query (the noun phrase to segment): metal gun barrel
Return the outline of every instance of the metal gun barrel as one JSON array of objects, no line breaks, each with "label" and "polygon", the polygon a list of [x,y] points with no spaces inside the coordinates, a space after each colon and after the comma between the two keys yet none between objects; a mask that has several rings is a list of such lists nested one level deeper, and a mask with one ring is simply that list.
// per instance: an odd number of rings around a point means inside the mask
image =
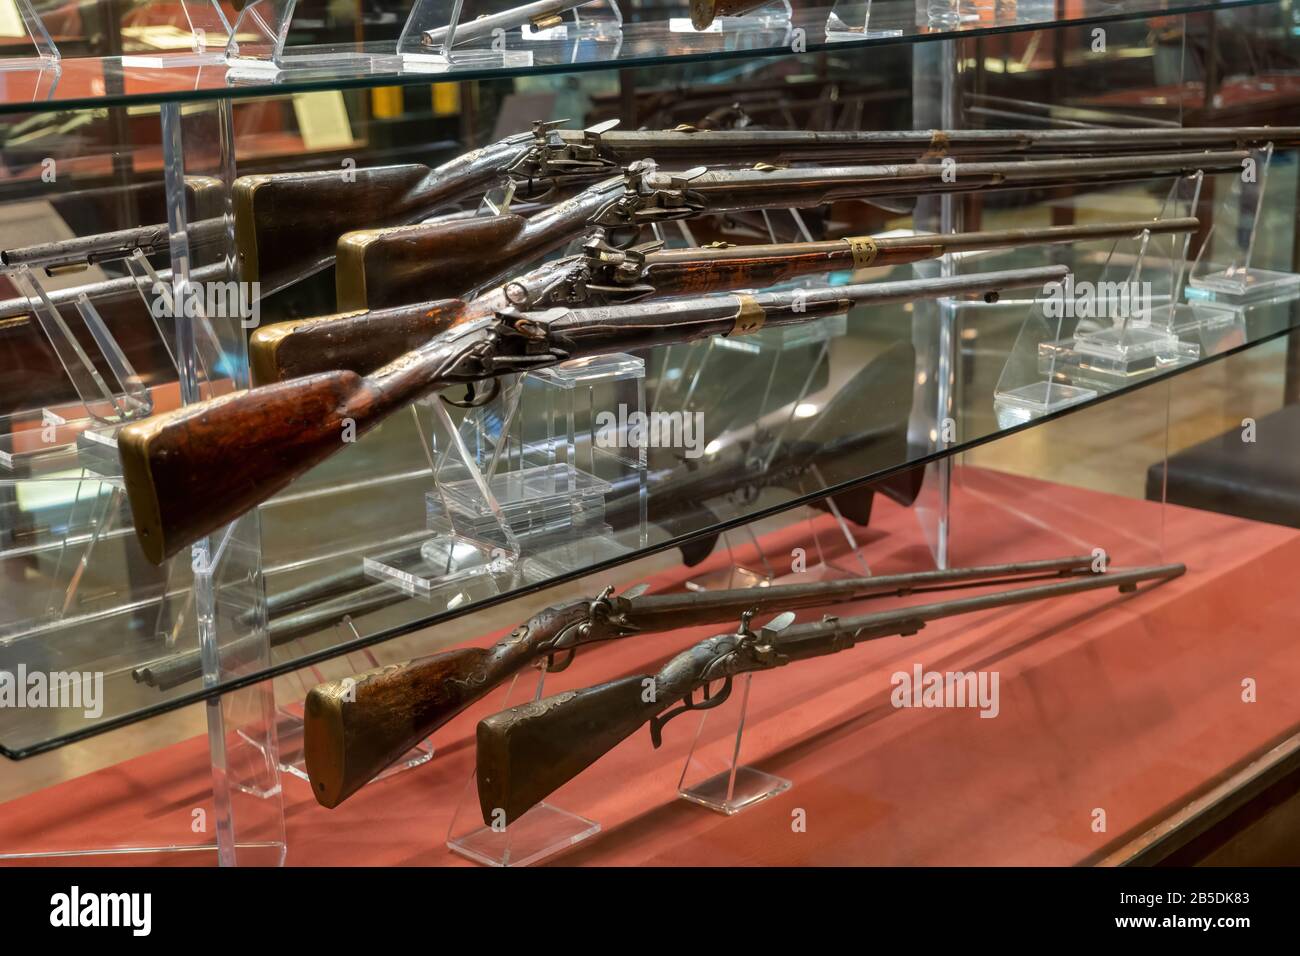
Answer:
[{"label": "metal gun barrel", "polygon": [[[495,14],[485,15],[469,21],[462,21],[457,26],[451,41],[467,41],[491,35],[496,29],[507,29],[553,16],[583,5],[590,0],[535,0],[535,2],[524,4]],[[433,47],[445,42],[449,33],[447,26],[426,31],[422,35],[421,42],[423,46]]]}]

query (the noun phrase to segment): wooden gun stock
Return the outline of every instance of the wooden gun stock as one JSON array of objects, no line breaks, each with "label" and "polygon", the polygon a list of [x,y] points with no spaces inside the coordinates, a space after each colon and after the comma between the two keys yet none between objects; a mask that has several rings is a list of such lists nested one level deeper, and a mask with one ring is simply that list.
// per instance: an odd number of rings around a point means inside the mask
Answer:
[{"label": "wooden gun stock", "polygon": [[510,824],[559,787],[568,782],[638,730],[670,702],[646,702],[648,676],[633,676],[599,686],[555,695],[546,708],[518,707],[483,719],[477,728],[477,770],[480,807],[486,825]]},{"label": "wooden gun stock", "polygon": [[321,684],[308,693],[304,721],[305,766],[318,803],[331,809],[358,790],[406,752],[477,701],[541,657],[555,636],[587,619],[588,603],[580,601],[545,609],[515,630],[509,637],[490,648],[463,648],[376,669],[353,678]]},{"label": "wooden gun stock", "polygon": [[381,667],[342,681],[334,681],[314,687],[306,698],[304,718],[304,750],[306,767],[315,797],[322,806],[333,809],[495,684],[486,687],[471,680],[483,670],[489,652],[481,648],[463,648],[408,662]]},{"label": "wooden gun stock", "polygon": [[328,266],[333,260],[338,237],[362,221],[383,225],[395,225],[410,221],[426,208],[430,168],[418,163],[342,171],[342,170],[246,176],[235,180],[233,196],[240,275],[245,282],[260,281],[264,296]]},{"label": "wooden gun stock", "polygon": [[193,541],[231,521],[289,484],[294,478],[337,451],[348,437],[348,422],[358,435],[378,421],[374,397],[361,377],[352,372],[337,371],[248,391],[239,391],[132,424],[120,430],[118,441],[124,479],[139,540],[148,558],[158,564]]},{"label": "wooden gun stock", "polygon": [[146,556],[156,564],[271,497],[304,472],[362,436],[394,410],[449,384],[440,374],[482,341],[476,328],[433,342],[364,378],[351,371],[335,371],[281,382],[208,400],[126,426],[118,434],[118,448],[137,534]]},{"label": "wooden gun stock", "polygon": [[257,329],[250,338],[249,357],[253,385],[263,385],[342,368],[364,376],[425,343],[434,336],[452,327],[465,312],[465,302],[456,299],[378,310],[364,310],[277,323]]},{"label": "wooden gun stock", "polygon": [[346,311],[391,306],[414,300],[460,295],[515,265],[530,245],[527,218],[508,214],[388,229],[351,232],[339,239],[337,247],[336,292],[338,309]]}]

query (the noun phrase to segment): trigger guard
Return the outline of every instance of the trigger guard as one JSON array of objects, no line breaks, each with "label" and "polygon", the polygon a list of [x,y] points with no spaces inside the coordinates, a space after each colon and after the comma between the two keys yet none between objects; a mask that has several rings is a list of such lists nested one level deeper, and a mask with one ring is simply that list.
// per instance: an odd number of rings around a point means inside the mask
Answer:
[{"label": "trigger guard", "polygon": [[662,729],[669,721],[691,710],[707,710],[717,707],[729,699],[732,691],[733,677],[727,676],[721,689],[717,695],[709,696],[707,682],[701,690],[701,700],[697,704],[694,699],[694,689],[689,693],[680,705],[662,714],[651,718],[650,727],[652,746],[657,750],[662,744]]},{"label": "trigger guard", "polygon": [[496,398],[500,393],[501,387],[499,379],[493,377],[491,388],[484,394],[480,396],[473,387],[475,383],[469,383],[469,392],[473,397],[466,400],[455,400],[444,395],[439,396],[445,403],[454,407],[467,409],[485,406]]},{"label": "trigger guard", "polygon": [[558,673],[563,671],[568,668],[575,658],[577,647],[567,649],[567,653],[560,659],[560,652],[549,654],[546,658],[546,673]]}]

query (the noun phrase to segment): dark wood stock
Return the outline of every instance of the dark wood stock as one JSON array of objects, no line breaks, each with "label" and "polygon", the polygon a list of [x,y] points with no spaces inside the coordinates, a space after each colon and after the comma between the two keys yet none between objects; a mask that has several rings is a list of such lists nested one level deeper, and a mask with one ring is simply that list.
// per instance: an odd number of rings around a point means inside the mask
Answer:
[{"label": "dark wood stock", "polygon": [[691,0],[690,9],[692,26],[698,30],[706,29],[719,17],[739,16],[768,4],[769,0]]},{"label": "dark wood stock", "polygon": [[375,421],[375,400],[355,373],[338,371],[249,391],[240,391],[129,425],[121,430],[118,441],[124,477],[139,541],[149,559],[158,564],[193,541],[228,523],[289,484],[294,478],[338,450],[343,444],[346,421],[351,419],[358,434]]},{"label": "dark wood stock", "polygon": [[459,298],[372,311],[365,310],[278,323],[257,329],[250,338],[249,356],[253,385],[261,385],[339,369],[366,375],[398,357],[423,345],[433,336],[453,327],[466,313],[465,303]]},{"label": "dark wood stock", "polygon": [[480,648],[463,648],[362,673],[350,680],[330,682],[312,689],[306,698],[304,714],[304,751],[306,768],[317,803],[333,809],[470,702],[464,696],[477,690],[468,683],[481,669],[488,652]]},{"label": "dark wood stock", "polygon": [[529,220],[517,215],[509,214],[346,234],[337,242],[336,291],[338,309],[345,311],[398,305],[414,300],[458,296],[513,265],[531,246]]},{"label": "dark wood stock", "polygon": [[351,170],[346,180],[342,170],[247,176],[236,179],[233,192],[240,274],[243,281],[259,281],[265,295],[328,266],[333,260],[338,237],[362,221],[376,225],[395,225],[411,221],[429,205],[429,168],[419,163]]},{"label": "dark wood stock", "polygon": [[666,707],[666,703],[645,702],[647,676],[633,676],[595,687],[558,694],[539,704],[519,706],[484,719],[477,727],[477,772],[479,799],[484,822],[490,826],[507,825],[586,769]]},{"label": "dark wood stock", "polygon": [[119,432],[118,447],[138,538],[148,558],[157,563],[235,519],[284,488],[296,478],[363,435],[394,410],[447,384],[439,375],[462,354],[472,336],[451,335],[405,356],[364,378],[351,371],[335,371],[281,382],[212,399],[126,426]]},{"label": "dark wood stock", "polygon": [[320,684],[307,695],[304,723],[306,767],[317,802],[328,808],[335,807],[421,741],[516,674],[544,656],[547,644],[565,629],[586,619],[588,606],[582,601],[545,609],[490,649],[462,648],[372,670],[351,679]]}]

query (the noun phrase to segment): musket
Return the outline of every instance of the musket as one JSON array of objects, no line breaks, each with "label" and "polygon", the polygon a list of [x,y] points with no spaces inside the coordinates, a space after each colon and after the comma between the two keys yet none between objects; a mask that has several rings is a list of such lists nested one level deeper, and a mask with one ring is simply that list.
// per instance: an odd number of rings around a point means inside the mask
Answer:
[{"label": "musket", "polygon": [[350,232],[341,237],[337,247],[336,280],[337,305],[341,311],[382,307],[415,300],[453,297],[503,281],[598,226],[607,229],[616,245],[627,245],[619,236],[637,236],[641,227],[708,214],[781,207],[808,208],[839,200],[957,193],[1000,188],[1026,189],[1067,183],[1101,185],[1147,178],[1240,170],[1248,152],[1182,153],[1109,158],[948,164],[930,163],[779,168],[764,164],[752,169],[663,171],[650,161],[633,162],[622,175],[592,186],[529,218],[507,213],[468,220]]},{"label": "musket", "polygon": [[657,241],[619,250],[595,234],[584,244],[583,253],[548,262],[471,299],[430,301],[292,320],[259,327],[250,338],[249,357],[254,385],[342,368],[365,374],[456,324],[506,307],[535,308],[628,303],[652,297],[764,288],[804,276],[840,270],[899,265],[961,251],[990,250],[1072,242],[1194,231],[1199,220],[1183,218],[950,234],[922,234],[910,236],[862,236],[828,241],[750,245],[714,244],[698,248],[662,249]]},{"label": "musket", "polygon": [[[452,37],[452,43],[467,42],[491,35],[497,30],[507,30],[530,23],[536,30],[558,25],[562,20],[561,14],[591,1],[589,0],[535,0],[497,13],[480,16],[476,19],[463,21],[458,24]],[[434,48],[444,45],[450,32],[447,26],[421,32],[421,42],[423,46]]]},{"label": "musket", "polygon": [[648,723],[653,747],[660,747],[664,725],[684,713],[710,709],[728,700],[736,677],[840,652],[867,641],[915,634],[933,620],[1112,587],[1132,593],[1142,581],[1165,581],[1185,573],[1181,563],[1100,573],[1077,579],[844,618],[828,616],[819,621],[793,625],[794,614],[787,611],[754,632],[749,625],[754,612],[746,609],[736,632],[713,636],[672,658],[656,674],[630,676],[598,686],[568,691],[512,708],[482,720],[477,727],[477,777],[480,808],[487,825],[510,824]]},{"label": "musket", "polygon": [[243,280],[260,282],[267,295],[332,264],[338,237],[347,231],[415,223],[456,203],[479,197],[497,185],[513,180],[519,199],[550,198],[573,186],[595,183],[614,175],[632,161],[653,158],[669,166],[773,163],[904,161],[922,157],[1110,154],[1170,149],[1244,149],[1274,141],[1277,146],[1300,144],[1300,127],[1107,131],[1103,130],[817,131],[704,131],[691,127],[657,131],[615,131],[616,121],[608,121],[584,130],[558,130],[555,123],[535,123],[533,129],[466,153],[442,165],[407,164],[326,171],[254,175],[236,179],[233,192],[237,245]]},{"label": "musket", "polygon": [[[224,666],[230,667],[244,660],[260,655],[264,646],[278,647],[336,624],[346,617],[367,614],[409,599],[409,595],[387,583],[373,583],[302,608],[270,618],[266,634],[253,633],[223,644],[220,648]],[[202,652],[197,648],[170,654],[149,661],[131,670],[134,681],[165,691],[200,678],[202,674]]]},{"label": "musket", "polygon": [[[49,270],[49,274],[130,257],[138,247],[147,255],[168,252],[171,233],[166,223],[123,229],[26,246],[0,250],[0,263],[10,267],[22,265]],[[184,183],[188,214],[201,218],[189,225],[191,242],[201,248],[224,240],[230,224],[226,218],[218,215],[225,193],[225,185],[219,178],[204,176],[186,176]]]},{"label": "musket", "polygon": [[377,668],[350,677],[319,684],[307,694],[304,711],[304,755],[312,791],[321,806],[335,808],[410,749],[515,675],[542,662],[551,674],[566,669],[580,648],[620,639],[734,620],[745,612],[764,614],[871,599],[1092,574],[1092,555],[1038,561],[811,583],[703,592],[648,594],[643,584],[616,595],[610,586],[594,598],[578,599],[541,610],[492,647],[465,647]]},{"label": "musket", "polygon": [[[0,251],[0,260],[6,267],[23,265],[44,268],[50,276],[60,271],[128,258],[138,249],[148,255],[169,251],[171,231],[167,223],[113,231],[32,245]],[[187,229],[192,252],[225,241],[229,224],[225,218],[217,217],[190,223]]]},{"label": "musket", "polygon": [[452,385],[489,383],[486,393],[472,388],[471,405],[492,399],[499,388],[496,376],[547,367],[570,359],[704,339],[713,335],[747,335],[764,327],[805,323],[851,306],[968,294],[994,299],[1001,290],[1060,282],[1069,271],[1062,266],[951,277],[804,289],[788,292],[691,297],[666,302],[538,312],[507,310],[457,326],[365,377],[341,370],[231,393],[129,425],[118,433],[118,446],[137,536],[146,556],[156,564],[252,508],[410,402]]}]

